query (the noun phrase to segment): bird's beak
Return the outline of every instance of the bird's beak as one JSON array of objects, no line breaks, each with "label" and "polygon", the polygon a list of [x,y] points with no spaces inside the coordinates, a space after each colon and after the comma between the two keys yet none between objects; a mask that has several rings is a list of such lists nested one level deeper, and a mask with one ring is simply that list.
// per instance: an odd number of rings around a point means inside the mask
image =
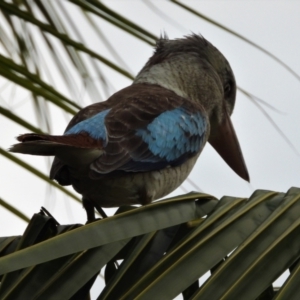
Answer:
[{"label": "bird's beak", "polygon": [[248,172],[243,156],[237,137],[230,118],[225,107],[224,106],[223,120],[212,133],[208,141],[224,160],[240,177],[249,182],[250,180]]}]

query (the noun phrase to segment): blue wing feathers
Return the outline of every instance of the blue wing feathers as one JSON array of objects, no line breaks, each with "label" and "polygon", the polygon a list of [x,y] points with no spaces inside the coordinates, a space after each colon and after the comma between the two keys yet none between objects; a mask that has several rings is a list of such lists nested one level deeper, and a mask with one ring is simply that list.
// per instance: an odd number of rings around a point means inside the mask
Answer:
[{"label": "blue wing feathers", "polygon": [[[195,153],[199,151],[202,146],[204,137],[207,130],[207,125],[206,118],[199,112],[192,113],[187,112],[184,108],[181,107],[168,111],[162,113],[151,122],[146,128],[137,130],[136,135],[140,136],[146,144],[147,143],[150,150],[154,155],[171,162],[176,160],[187,153]],[[152,161],[150,157],[148,161]],[[156,157],[153,161],[157,161]]]},{"label": "blue wing feathers", "polygon": [[78,123],[69,129],[65,134],[65,135],[74,134],[78,134],[82,132],[85,132],[89,134],[92,138],[96,139],[100,139],[104,141],[104,145],[107,144],[107,132],[105,124],[105,118],[108,113],[109,113],[110,109],[107,109],[97,114],[92,117]]},{"label": "blue wing feathers", "polygon": [[[200,151],[204,145],[207,128],[207,120],[201,111],[192,112],[182,107],[177,108],[163,112],[156,117],[152,118],[147,125],[139,128],[138,123],[140,119],[150,118],[141,111],[141,115],[138,119],[134,110],[134,118],[130,119],[130,112],[123,111],[122,116],[127,115],[127,125],[123,124],[121,120],[117,120],[123,128],[123,134],[122,142],[114,142],[112,137],[109,135],[105,118],[112,109],[107,109],[91,117],[76,124],[66,131],[65,135],[74,134],[78,134],[84,132],[88,133],[93,139],[102,140],[106,149],[106,154],[97,162],[93,165],[92,169],[102,174],[109,172],[120,170],[128,172],[139,172],[162,169],[170,165],[179,165]],[[131,137],[128,141],[130,144],[130,151],[126,152],[126,131],[131,131],[129,123],[135,126],[133,133],[135,137]]]},{"label": "blue wing feathers", "polygon": [[[183,164],[187,160],[201,151],[208,136],[209,124],[205,109],[198,103],[194,103],[178,95],[171,91],[157,85],[143,84],[134,84],[116,93],[106,101],[93,104],[85,108],[72,118],[64,134],[71,135],[75,138],[79,135],[78,139],[87,144],[85,148],[94,147],[101,147],[103,153],[90,164],[91,176],[96,179],[109,174],[113,176],[130,172],[144,172],[177,166]],[[52,167],[51,176],[61,182],[67,182],[63,173],[65,163],[56,158]]]}]

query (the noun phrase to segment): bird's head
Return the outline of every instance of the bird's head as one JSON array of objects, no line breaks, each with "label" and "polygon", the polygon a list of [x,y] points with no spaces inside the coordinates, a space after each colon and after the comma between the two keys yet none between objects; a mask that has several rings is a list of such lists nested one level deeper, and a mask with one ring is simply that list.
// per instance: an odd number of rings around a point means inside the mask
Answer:
[{"label": "bird's head", "polygon": [[233,127],[230,118],[234,108],[236,95],[236,84],[234,75],[229,63],[222,53],[209,42],[200,35],[193,34],[180,39],[170,40],[166,36],[159,38],[153,55],[139,73],[133,83],[146,83],[159,85],[173,91],[178,95],[190,100],[201,104],[204,108],[210,120],[210,136],[208,141],[235,172],[244,179],[249,181],[249,176],[237,138]]}]

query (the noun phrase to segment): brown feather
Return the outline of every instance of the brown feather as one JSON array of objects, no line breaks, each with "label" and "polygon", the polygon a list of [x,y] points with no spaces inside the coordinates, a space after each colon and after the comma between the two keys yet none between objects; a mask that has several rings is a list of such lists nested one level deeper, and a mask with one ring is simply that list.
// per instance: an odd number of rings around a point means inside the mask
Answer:
[{"label": "brown feather", "polygon": [[24,134],[17,137],[17,140],[21,142],[22,143],[26,143],[36,141],[38,146],[38,141],[46,141],[56,143],[62,145],[71,146],[81,148],[97,148],[101,149],[103,146],[103,141],[94,139],[84,132],[83,132],[79,134],[74,134],[59,136],[43,134]]}]

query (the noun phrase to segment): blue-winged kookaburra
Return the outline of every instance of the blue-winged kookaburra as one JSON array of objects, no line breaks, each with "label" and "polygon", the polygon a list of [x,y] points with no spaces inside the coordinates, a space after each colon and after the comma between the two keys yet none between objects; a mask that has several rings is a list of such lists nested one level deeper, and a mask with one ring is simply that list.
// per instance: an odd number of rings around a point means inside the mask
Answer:
[{"label": "blue-winged kookaburra", "polygon": [[235,104],[236,86],[234,75],[228,61],[214,46],[201,36],[194,34],[181,39],[170,40],[166,37],[159,39],[153,55],[139,73],[131,85],[115,93],[106,101],[93,104],[79,111],[70,122],[63,135],[23,134],[17,138],[20,143],[13,145],[10,151],[25,154],[55,156],[49,177],[62,185],[72,185],[76,191],[82,195],[89,221],[94,219],[94,207],[99,210],[103,207],[114,207],[133,204],[147,204],[172,192],[187,178],[207,141],[211,144],[232,169],[242,178],[249,181],[249,176],[235,132],[230,119]]}]

